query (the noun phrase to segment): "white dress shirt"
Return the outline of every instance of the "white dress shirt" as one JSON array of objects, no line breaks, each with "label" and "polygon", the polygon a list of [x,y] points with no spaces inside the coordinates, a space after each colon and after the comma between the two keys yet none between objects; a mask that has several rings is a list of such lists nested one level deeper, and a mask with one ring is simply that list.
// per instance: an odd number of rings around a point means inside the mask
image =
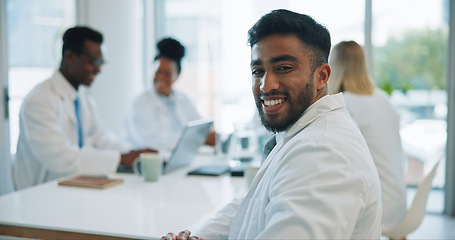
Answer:
[{"label": "white dress shirt", "polygon": [[355,94],[348,92],[343,93],[348,111],[359,127],[367,143],[378,171],[379,177],[381,182],[383,211],[382,220],[382,230],[389,231],[396,227],[403,219],[407,211],[406,200],[406,193],[405,172],[404,168],[405,162],[405,157],[402,148],[400,135],[399,116],[390,102],[386,93],[379,89],[376,89],[373,95],[369,96]]},{"label": "white dress shirt", "polygon": [[[34,87],[24,100],[20,112],[20,133],[17,147],[16,160],[14,166],[14,176],[16,188],[20,189],[65,176],[76,174],[95,174],[111,172],[115,172],[120,161],[120,153],[129,151],[130,147],[127,143],[119,140],[111,133],[105,130],[101,123],[93,100],[90,96],[87,88],[81,86],[77,92],[58,70],[50,79],[46,80]],[[79,96],[80,116],[82,124],[83,142],[82,149],[78,144],[77,124],[74,101],[77,95]]]},{"label": "white dress shirt", "polygon": [[302,117],[286,132],[277,135],[277,144],[262,164],[244,200],[236,200],[229,204],[195,234],[206,239],[380,239],[381,205],[381,196],[379,178],[368,148],[358,128],[345,108],[342,94],[325,96],[308,108]]}]

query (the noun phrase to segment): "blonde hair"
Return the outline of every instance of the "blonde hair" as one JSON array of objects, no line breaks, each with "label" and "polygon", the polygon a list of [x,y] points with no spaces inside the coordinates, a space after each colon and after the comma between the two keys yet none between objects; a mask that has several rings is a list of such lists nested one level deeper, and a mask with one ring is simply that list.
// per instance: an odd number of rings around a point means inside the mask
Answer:
[{"label": "blonde hair", "polygon": [[354,41],[343,41],[333,47],[329,60],[329,64],[332,70],[328,84],[328,88],[329,94],[334,94],[340,92],[347,91],[358,94],[365,95],[372,95],[374,91],[375,86],[370,77],[368,71],[364,52],[361,46]]}]

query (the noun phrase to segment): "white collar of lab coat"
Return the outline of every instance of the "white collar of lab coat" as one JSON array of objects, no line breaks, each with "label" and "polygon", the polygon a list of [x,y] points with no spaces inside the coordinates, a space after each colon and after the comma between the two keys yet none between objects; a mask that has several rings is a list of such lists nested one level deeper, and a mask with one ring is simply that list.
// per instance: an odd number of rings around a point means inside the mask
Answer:
[{"label": "white collar of lab coat", "polygon": [[264,161],[259,170],[256,177],[253,181],[250,187],[250,191],[255,189],[267,168],[274,157],[281,148],[293,137],[314,121],[323,115],[331,111],[341,108],[345,107],[344,96],[343,98],[342,92],[334,95],[327,95],[323,97],[314,103],[306,110],[302,116],[288,131],[279,133],[276,134],[276,145]]},{"label": "white collar of lab coat", "polygon": [[288,130],[284,136],[285,141],[290,139],[307,126],[320,117],[331,111],[341,108],[345,107],[344,97],[343,97],[342,93],[338,93],[333,95],[327,95],[321,98],[307,108],[299,120]]},{"label": "white collar of lab coat", "polygon": [[77,91],[62,74],[58,69],[54,74],[51,79],[55,92],[63,99],[68,99],[72,101],[75,99],[78,93]]},{"label": "white collar of lab coat", "polygon": [[[74,106],[74,101],[78,93],[65,77],[63,76],[59,70],[58,69],[50,79],[53,90],[59,97],[63,102],[70,102],[67,104],[73,104]],[[77,124],[77,121],[74,112],[74,108],[66,108],[63,110],[67,112],[70,119],[73,123],[73,124]]]}]

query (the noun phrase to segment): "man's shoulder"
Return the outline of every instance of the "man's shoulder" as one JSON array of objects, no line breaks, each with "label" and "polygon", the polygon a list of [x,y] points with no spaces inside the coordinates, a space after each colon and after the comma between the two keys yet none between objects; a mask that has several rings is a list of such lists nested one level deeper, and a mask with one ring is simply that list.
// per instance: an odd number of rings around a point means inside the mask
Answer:
[{"label": "man's shoulder", "polygon": [[42,82],[38,83],[26,96],[24,99],[23,103],[25,104],[29,102],[41,102],[46,101],[57,98],[57,94],[53,91],[52,86],[51,79],[47,79]]},{"label": "man's shoulder", "polygon": [[354,175],[364,178],[369,174],[373,174],[374,166],[368,147],[360,132],[356,126],[344,113],[340,112],[340,116],[332,112],[318,119],[298,133],[287,142],[283,146],[277,156],[281,157],[280,166],[286,168],[309,168],[313,171],[326,171],[328,166],[344,169]]},{"label": "man's shoulder", "polygon": [[[338,134],[338,127],[345,128],[355,128],[355,125],[346,108],[343,101],[343,105],[336,103],[339,105],[329,106],[323,106],[318,109],[314,108],[312,112],[305,113],[292,127],[290,131],[285,135],[289,136],[294,135],[294,136],[303,134],[308,135],[308,134],[317,135],[321,137],[325,137],[329,136],[333,134]],[[314,138],[305,139],[309,141],[314,141]]]},{"label": "man's shoulder", "polygon": [[297,149],[302,148],[308,148],[313,150],[311,151],[328,151],[329,148],[337,152],[342,151],[350,144],[345,144],[348,142],[361,148],[366,148],[363,142],[364,141],[359,129],[345,108],[341,107],[328,112],[320,116],[298,132],[297,134],[292,137],[289,141],[293,146],[292,147]]}]

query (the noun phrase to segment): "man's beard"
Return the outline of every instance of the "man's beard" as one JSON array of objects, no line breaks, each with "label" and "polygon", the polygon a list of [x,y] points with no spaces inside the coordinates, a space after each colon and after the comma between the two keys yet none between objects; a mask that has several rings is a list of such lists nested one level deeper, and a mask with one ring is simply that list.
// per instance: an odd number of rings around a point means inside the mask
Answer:
[{"label": "man's beard", "polygon": [[[263,93],[255,97],[257,107],[260,117],[262,123],[267,130],[273,132],[280,132],[285,131],[301,118],[306,109],[310,106],[313,99],[314,99],[312,78],[310,78],[310,81],[306,84],[306,88],[301,90],[297,96],[292,96],[286,91],[272,91],[268,93]],[[259,98],[262,96],[266,96],[269,95],[281,95],[287,97],[286,101],[289,106],[287,114],[280,120],[276,120],[273,118],[282,117],[282,115],[272,115],[272,116],[264,114],[262,107],[262,100]]]}]

